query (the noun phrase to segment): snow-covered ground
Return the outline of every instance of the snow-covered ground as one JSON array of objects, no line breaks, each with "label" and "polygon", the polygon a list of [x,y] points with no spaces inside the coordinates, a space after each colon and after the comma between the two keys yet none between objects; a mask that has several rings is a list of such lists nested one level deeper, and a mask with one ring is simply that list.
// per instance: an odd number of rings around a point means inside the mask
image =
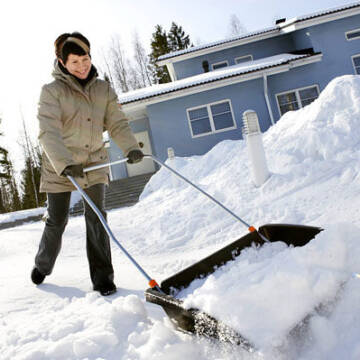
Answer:
[{"label": "snow-covered ground", "polygon": [[[3,223],[10,223],[14,222],[18,220],[22,220],[33,217],[37,216],[42,215],[47,212],[46,211],[46,207],[43,208],[41,207],[38,208],[25,210],[17,211],[1,214],[0,215],[0,224]],[[72,194],[70,203],[70,207],[72,207],[81,199],[81,195],[76,191],[75,190]]]},{"label": "snow-covered ground", "polygon": [[[176,159],[168,163],[224,204],[247,222],[255,226],[271,223],[292,223],[319,226],[326,229],[307,245],[301,248],[288,248],[281,243],[270,244],[259,249],[251,248],[243,252],[237,259],[204,280],[195,282],[189,292],[183,294],[187,305],[195,305],[231,325],[256,344],[260,351],[248,353],[236,347],[215,343],[175,331],[161,308],[145,302],[143,292],[147,287],[147,283],[117,247],[113,246],[113,258],[118,292],[107,299],[92,291],[86,258],[84,221],[81,216],[70,220],[63,238],[63,248],[53,273],[38,288],[30,282],[30,273],[44,223],[38,222],[0,231],[0,358],[28,360],[57,359],[241,359],[360,359],[360,280],[356,274],[360,272],[360,82],[360,76],[345,76],[333,80],[314,103],[298,111],[288,113],[263,136],[271,178],[258,189],[252,184],[245,141],[223,141],[203,156]],[[245,234],[247,230],[219,207],[185,184],[181,184],[165,168],[153,176],[135,207],[109,211],[109,222],[118,239],[152,277],[160,281]],[[312,314],[307,323],[289,336],[288,332],[307,314]]]}]

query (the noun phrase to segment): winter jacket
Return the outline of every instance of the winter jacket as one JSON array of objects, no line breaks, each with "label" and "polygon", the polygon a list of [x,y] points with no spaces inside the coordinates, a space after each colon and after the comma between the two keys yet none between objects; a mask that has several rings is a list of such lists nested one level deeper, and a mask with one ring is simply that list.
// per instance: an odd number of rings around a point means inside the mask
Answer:
[{"label": "winter jacket", "polygon": [[[127,120],[117,101],[117,96],[108,83],[97,78],[97,72],[92,70],[93,76],[83,88],[72,75],[64,73],[57,64],[52,75],[56,80],[48,84],[44,85],[41,92],[38,110],[39,129],[39,141],[43,150],[41,176],[40,191],[54,193],[76,190],[67,178],[61,175],[64,169],[70,165],[81,164],[85,167],[108,162],[108,155],[103,143],[103,131],[107,130],[110,136],[120,148],[126,156],[130,150],[139,148],[136,139],[132,133]],[[108,183],[108,168],[103,168],[85,173],[84,178],[76,178],[77,182],[83,189],[99,183]]]}]

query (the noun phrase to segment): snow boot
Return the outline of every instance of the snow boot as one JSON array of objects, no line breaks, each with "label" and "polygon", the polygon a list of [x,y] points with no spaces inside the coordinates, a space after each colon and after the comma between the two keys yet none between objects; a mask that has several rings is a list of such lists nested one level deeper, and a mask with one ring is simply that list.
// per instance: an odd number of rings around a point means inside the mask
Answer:
[{"label": "snow boot", "polygon": [[46,276],[41,273],[36,267],[34,267],[31,273],[31,278],[33,283],[37,285],[41,284],[44,280]]},{"label": "snow boot", "polygon": [[117,290],[117,289],[114,283],[107,283],[105,284],[96,286],[95,285],[93,289],[96,291],[99,291],[102,296],[108,296],[114,294]]}]

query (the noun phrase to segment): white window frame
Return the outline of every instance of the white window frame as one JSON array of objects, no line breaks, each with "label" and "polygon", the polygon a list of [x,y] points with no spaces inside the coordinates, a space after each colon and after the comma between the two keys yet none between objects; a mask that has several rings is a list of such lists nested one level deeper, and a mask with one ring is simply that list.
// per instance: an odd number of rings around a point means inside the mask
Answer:
[{"label": "white window frame", "polygon": [[345,33],[346,40],[349,41],[360,39],[360,35],[353,38],[348,39],[350,38],[348,38],[348,34],[359,32],[360,34],[360,28],[358,29],[352,30]]},{"label": "white window frame", "polygon": [[253,56],[250,54],[246,55],[237,57],[234,59],[236,65],[237,64],[239,63],[237,61],[240,59],[246,58],[250,57],[250,60],[248,61],[253,61]]},{"label": "white window frame", "polygon": [[[194,107],[186,109],[188,122],[189,127],[191,135],[192,138],[196,138],[206,136],[213,134],[219,133],[232,130],[237,129],[237,125],[235,119],[231,101],[230,99],[224,99],[222,100],[206,104],[204,104]],[[222,103],[225,103],[223,102],[228,102],[230,106],[230,111],[232,116],[233,124],[234,124],[232,127],[216,130],[210,106]],[[193,134],[189,112],[200,108],[204,108],[205,106],[207,109],[209,119],[210,123],[211,131],[209,132],[196,135]]]},{"label": "white window frame", "polygon": [[360,75],[360,73],[357,73],[354,59],[355,58],[359,57],[360,59],[360,54],[356,54],[351,57],[352,58],[353,68],[354,66],[354,71],[356,75]]},{"label": "white window frame", "polygon": [[316,87],[317,89],[318,95],[320,95],[319,85],[318,84],[314,84],[312,85],[300,88],[292,89],[290,89],[286,91],[280,93],[276,93],[275,96],[277,104],[278,110],[280,117],[284,115],[285,114],[281,114],[281,110],[279,101],[278,96],[293,92],[295,93],[296,99],[299,106],[299,110],[301,108],[303,108],[299,92],[306,89]]},{"label": "white window frame", "polygon": [[212,70],[217,70],[219,69],[214,69],[214,66],[221,64],[226,63],[226,64],[227,65],[222,68],[227,67],[229,66],[229,62],[227,60],[223,60],[225,61],[221,61],[216,63],[211,64]]}]

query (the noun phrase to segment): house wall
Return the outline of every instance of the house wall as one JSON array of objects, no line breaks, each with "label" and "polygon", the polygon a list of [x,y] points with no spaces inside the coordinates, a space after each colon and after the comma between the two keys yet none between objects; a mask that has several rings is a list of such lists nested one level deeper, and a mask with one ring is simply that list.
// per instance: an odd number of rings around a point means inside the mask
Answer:
[{"label": "house wall", "polygon": [[354,74],[354,70],[352,62],[351,56],[360,53],[360,39],[348,41],[345,36],[345,32],[360,28],[360,15],[356,15],[350,17],[317,25],[296,31],[293,35],[295,45],[299,48],[303,47],[306,43],[311,43],[311,47],[316,51],[322,52],[323,56],[321,73],[319,74],[320,80],[325,77],[328,79],[347,74]]},{"label": "house wall", "polygon": [[[152,131],[155,154],[163,160],[167,158],[167,149],[170,147],[174,148],[176,156],[200,155],[205,153],[220,141],[227,139],[232,139],[234,140],[242,138],[242,113],[248,109],[252,109],[258,112],[262,130],[265,131],[270,125],[270,119],[266,109],[266,105],[263,93],[262,79],[257,79],[244,83],[240,83],[187,96],[148,106],[148,112]],[[237,128],[236,129],[195,138],[192,139],[187,116],[186,109],[226,99],[230,100],[232,107]]]},{"label": "house wall", "polygon": [[[173,147],[177,156],[203,155],[219,142],[228,139],[236,140],[242,138],[242,115],[244,111],[251,109],[257,112],[259,118],[261,131],[265,132],[271,125],[271,120],[265,100],[263,78],[239,83],[159,103],[148,106],[149,121],[152,131],[155,154],[165,160],[167,156],[167,147]],[[192,138],[186,110],[190,108],[226,99],[230,100],[237,128],[229,131]],[[321,91],[330,80],[330,76],[317,77],[321,70],[322,63],[318,62],[293,68],[289,71],[269,76],[268,81],[269,97],[275,121],[280,118],[276,98],[277,93],[313,85],[318,85]]]},{"label": "house wall", "polygon": [[232,48],[216,52],[190,59],[174,63],[174,67],[178,80],[184,78],[204,73],[202,62],[206,60],[209,62],[209,68],[211,71],[211,64],[227,60],[230,66],[235,65],[235,58],[241,56],[252,55],[254,60],[279,54],[295,50],[295,45],[291,34],[287,34],[255,42]]},{"label": "house wall", "polygon": [[326,71],[332,73],[336,76],[349,73],[354,73],[351,59],[351,55],[360,54],[359,40],[347,41],[345,37],[345,32],[356,29],[360,27],[360,15],[357,15],[313,26],[286,34],[267,39],[204,55],[173,63],[174,69],[178,79],[180,79],[200,74],[204,72],[202,65],[203,61],[207,60],[211,71],[211,64],[227,60],[229,65],[235,65],[235,58],[241,56],[252,55],[254,60],[279,54],[313,47],[315,51],[323,52],[325,66],[329,67]]},{"label": "house wall", "polygon": [[298,30],[293,33],[294,43],[297,49],[313,47],[315,52],[321,52],[323,55],[321,62],[295,68],[288,72],[269,77],[268,82],[271,104],[276,122],[280,117],[276,98],[276,94],[290,90],[294,90],[300,88],[312,85],[318,85],[320,93],[332,79],[336,77],[348,74],[354,74],[354,70],[351,57],[352,55],[360,53],[360,39],[349,41],[345,38],[345,32],[360,28],[360,15],[356,15],[351,17]]}]

